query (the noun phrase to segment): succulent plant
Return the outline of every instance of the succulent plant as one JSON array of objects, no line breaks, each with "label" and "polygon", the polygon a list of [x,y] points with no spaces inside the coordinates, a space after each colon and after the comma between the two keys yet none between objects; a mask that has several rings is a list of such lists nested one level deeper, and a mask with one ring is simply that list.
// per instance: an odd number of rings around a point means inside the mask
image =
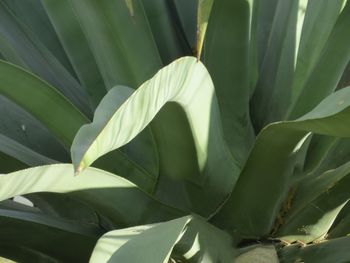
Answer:
[{"label": "succulent plant", "polygon": [[0,256],[21,262],[214,262],[349,262],[350,226],[349,206],[350,160],[350,88],[345,86],[349,83],[350,39],[350,3],[344,0],[124,0],[27,0],[1,0],[0,6],[0,97],[2,113],[0,126]]}]

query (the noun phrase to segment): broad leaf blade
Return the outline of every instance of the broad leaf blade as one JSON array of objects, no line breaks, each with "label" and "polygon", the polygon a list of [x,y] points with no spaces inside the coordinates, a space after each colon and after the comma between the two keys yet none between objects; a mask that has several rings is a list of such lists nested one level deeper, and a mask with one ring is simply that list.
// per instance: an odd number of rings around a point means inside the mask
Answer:
[{"label": "broad leaf blade", "polygon": [[[116,111],[102,130],[94,130],[94,124],[82,127],[78,133],[72,147],[72,156],[75,169],[79,172],[89,165],[102,155],[124,145],[135,137],[152,119],[165,104],[170,101],[177,102],[183,109],[189,122],[197,153],[197,163],[201,177],[187,178],[198,185],[192,194],[198,198],[200,193],[202,199],[204,192],[198,190],[198,186],[212,190],[206,194],[206,205],[203,207],[203,200],[194,206],[202,206],[207,217],[222,202],[231,191],[237,177],[238,168],[229,152],[223,139],[218,108],[213,86],[209,75],[204,66],[194,58],[187,57],[178,60],[161,70],[150,80],[146,82],[123,104]],[[221,179],[217,180],[218,173]]]},{"label": "broad leaf blade", "polygon": [[[6,97],[14,102],[30,113],[44,125],[50,131],[57,137],[66,148],[69,148],[76,132],[80,126],[87,122],[86,117],[79,112],[64,96],[51,86],[42,80],[28,72],[18,67],[4,61],[0,61],[0,94]],[[48,115],[45,109],[50,110],[50,115]]]},{"label": "broad leaf blade", "polygon": [[250,23],[249,3],[245,0],[232,1],[216,0],[213,5],[207,31],[204,45],[203,62],[206,66],[213,80],[221,114],[224,135],[231,152],[239,162],[240,164],[244,163],[253,144],[255,137],[249,114],[249,102],[250,96],[248,75],[249,61],[249,21]]},{"label": "broad leaf blade", "polygon": [[[296,160],[295,157],[307,132],[311,132],[333,136],[350,137],[350,130],[347,122],[350,112],[350,88],[345,88],[335,93],[328,97],[323,101],[312,111],[295,121],[275,123],[268,126],[258,136],[257,141],[245,166],[234,190],[228,201],[218,215],[214,220],[219,225],[232,231],[240,233],[243,237],[257,237],[267,235],[272,229],[273,224],[278,212],[290,186],[291,178]],[[267,187],[260,187],[263,185]]]},{"label": "broad leaf blade", "polygon": [[54,164],[56,165],[41,166],[11,173],[0,176],[0,200],[5,200],[14,196],[40,192],[66,193],[70,196],[90,206],[109,223],[112,227],[125,227],[145,223],[152,223],[163,220],[168,220],[182,216],[182,212],[162,204],[153,199],[130,182],[119,176],[94,168],[88,168],[78,177],[74,176],[73,166],[68,164]]},{"label": "broad leaf blade", "polygon": [[[133,228],[117,230],[105,234],[98,242],[91,257],[90,262],[126,262],[135,263],[139,262],[150,263],[158,262],[166,263],[169,261],[172,250],[183,234],[185,227],[191,219],[190,217],[182,217],[184,218],[176,219],[171,221],[150,226],[133,227]],[[152,244],[149,246],[145,246],[145,244]]]},{"label": "broad leaf blade", "polygon": [[[111,153],[112,155],[97,163],[97,167],[105,168],[105,169],[109,168],[109,163],[114,166],[117,166],[115,168],[111,167],[112,171],[118,171],[119,174],[134,182],[143,189],[149,192],[153,192],[159,171],[158,154],[153,146],[153,138],[150,129],[144,129],[135,139],[116,151]],[[123,103],[127,100],[134,90],[130,88],[122,86],[117,86],[109,91],[107,95],[102,99],[94,115],[93,123],[89,125],[92,133],[97,134],[106,126],[113,115]],[[89,140],[89,135],[84,136],[84,140]],[[109,162],[109,158],[112,158],[111,162]],[[132,173],[130,169],[135,169]],[[118,164],[122,161],[122,165]]]}]

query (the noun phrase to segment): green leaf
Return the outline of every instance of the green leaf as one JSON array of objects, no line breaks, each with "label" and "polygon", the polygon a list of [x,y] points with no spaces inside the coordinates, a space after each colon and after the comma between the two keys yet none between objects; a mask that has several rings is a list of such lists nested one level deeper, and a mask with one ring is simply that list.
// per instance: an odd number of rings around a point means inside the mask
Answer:
[{"label": "green leaf", "polygon": [[[299,44],[297,60],[294,77],[293,76],[292,95],[291,103],[293,104],[301,94],[305,86],[307,80],[310,76],[320,57],[323,49],[338,18],[344,0],[338,0],[330,2],[326,0],[322,0],[320,1],[308,1],[308,3],[305,11],[305,16]],[[322,17],[322,19],[318,18]]]},{"label": "green leaf", "polygon": [[232,238],[225,232],[217,228],[200,217],[194,215],[186,227],[186,231],[174,249],[173,258],[181,262],[187,262],[191,263],[198,262],[232,262],[236,255],[235,250],[232,246]]},{"label": "green leaf", "polygon": [[142,0],[142,1],[155,41],[164,65],[165,65],[182,56],[191,55],[192,51],[184,35],[182,27],[180,22],[177,16],[176,10],[173,6],[175,5],[171,1],[157,0]]},{"label": "green leaf", "polygon": [[275,14],[278,1],[276,0],[265,0],[255,1],[253,0],[249,2],[251,6],[251,15],[250,42],[249,46],[250,54],[249,69],[250,87],[249,89],[251,97],[255,89],[257,80],[259,76],[260,71],[267,47],[273,21]]},{"label": "green leaf", "polygon": [[38,153],[7,137],[1,134],[0,135],[0,146],[1,152],[2,152],[28,165],[29,166],[35,166],[40,165],[57,163],[57,161],[51,159]]},{"label": "green leaf", "polygon": [[254,94],[252,98],[252,117],[254,128],[258,132],[267,124],[276,121],[282,120],[287,110],[287,106],[290,100],[290,84],[292,80],[294,72],[295,51],[296,39],[296,31],[298,8],[298,1],[278,1],[273,22],[271,26],[271,30],[264,57],[262,61]]},{"label": "green leaf", "polygon": [[[331,239],[338,238],[345,236],[349,236],[350,232],[350,215],[348,214],[345,216],[335,225],[335,223],[333,224],[332,229],[328,232],[327,237],[327,239]],[[346,207],[346,205],[338,216],[339,217],[340,215]],[[350,203],[347,203],[347,207],[349,204]],[[338,221],[338,218],[337,219]]]},{"label": "green leaf", "polygon": [[243,248],[244,252],[239,255],[234,262],[237,263],[243,263],[258,262],[262,262],[279,263],[279,259],[278,258],[275,247],[273,246],[256,245],[251,247]]},{"label": "green leaf", "polygon": [[68,0],[54,1],[43,0],[42,3],[54,27],[67,55],[71,62],[79,80],[89,96],[91,105],[95,108],[106,92],[106,87],[98,67],[88,41],[70,4]]},{"label": "green leaf", "polygon": [[255,137],[249,114],[249,101],[250,97],[248,76],[249,68],[249,21],[250,23],[249,3],[245,0],[232,1],[218,0],[214,2],[209,22],[204,45],[203,60],[213,80],[221,114],[224,134],[231,152],[239,162],[240,164],[244,163],[254,142]]},{"label": "green leaf", "polygon": [[214,1],[212,0],[198,0],[197,27],[197,54],[197,59],[200,59],[201,57],[202,50],[205,36],[208,24],[209,19]]},{"label": "green leaf", "polygon": [[[152,135],[149,129],[146,129],[133,140],[120,149],[117,149],[118,152],[114,152],[110,163],[114,166],[116,166],[118,161],[123,163],[115,168],[121,175],[133,181],[143,189],[149,192],[152,192],[156,184],[159,171],[158,154],[154,148]],[[102,99],[94,115],[93,123],[88,126],[93,130],[89,133],[98,134],[106,126],[113,115],[118,109],[128,98],[132,94],[134,90],[123,86],[117,86],[109,91],[107,95]],[[84,139],[87,143],[93,140],[89,134],[83,135]],[[105,163],[110,157],[106,158],[101,166],[103,168],[108,168],[109,162]],[[141,171],[137,171],[129,172],[133,167],[132,166]],[[99,167],[99,163],[97,163],[97,167]],[[131,166],[130,169],[127,167]]]},{"label": "green leaf", "polygon": [[1,19],[0,28],[0,35],[6,39],[20,57],[30,69],[30,70],[44,79],[59,90],[86,115],[89,116],[91,113],[90,107],[87,101],[86,94],[74,77],[60,63],[54,56],[28,28],[18,20],[15,16],[2,1],[0,4],[0,15]]},{"label": "green leaf", "polygon": [[31,34],[34,34],[40,41],[60,62],[74,77],[75,75],[73,69],[61,44],[44,8],[41,1],[35,0],[26,1],[24,2],[20,0],[3,0],[4,4],[8,7],[16,18],[17,19],[30,30]]},{"label": "green leaf", "polygon": [[[68,152],[56,137],[42,124],[29,113],[4,96],[0,96],[0,110],[1,114],[0,133],[1,134],[29,149],[48,158],[62,162],[68,162],[70,159]],[[20,80],[10,80],[12,81],[7,88],[11,89],[14,93],[16,90],[16,84],[14,84]]]},{"label": "green leaf", "polygon": [[348,162],[348,158],[350,151],[350,138],[340,138],[325,136],[323,136],[318,139],[310,150],[309,154],[308,166],[305,167],[305,172],[304,172],[306,176],[318,176],[327,171],[331,169],[334,169]]},{"label": "green leaf", "polygon": [[316,244],[304,247],[300,247],[299,245],[286,246],[279,252],[281,263],[293,262],[324,263],[344,262],[349,262],[350,258],[349,246],[350,244],[350,237],[345,237],[326,241],[319,244]]},{"label": "green leaf", "polygon": [[198,1],[179,0],[169,1],[169,5],[171,5],[171,9],[174,13],[176,10],[176,18],[179,22],[176,24],[181,24],[181,31],[184,37],[187,41],[188,45],[192,51],[196,50],[197,22],[198,5]]},{"label": "green leaf", "polygon": [[[28,212],[4,209],[0,209],[0,229],[2,234],[0,238],[0,247],[2,247],[2,245],[28,249],[32,251],[36,254],[41,253],[48,257],[59,261],[72,262],[87,262],[91,252],[98,238],[102,233],[101,229],[95,226],[46,216],[39,213]],[[3,254],[0,249],[0,254],[12,259],[22,262],[27,262],[27,255],[19,253],[17,250],[10,250]],[[49,241],[55,240],[54,243]],[[28,261],[32,260],[29,257]]]},{"label": "green leaf", "polygon": [[[16,66],[0,60],[0,94],[11,100],[31,114],[37,119],[53,134],[57,137],[66,148],[69,148],[76,132],[87,121],[86,117],[79,112],[65,97],[51,86],[42,80],[28,72]],[[49,116],[46,111],[51,111]]]},{"label": "green leaf", "polygon": [[23,169],[28,167],[27,165],[12,157],[8,155],[1,152],[0,153],[0,162],[1,164],[0,169],[0,173],[8,173],[14,171],[18,169]]},{"label": "green leaf", "polygon": [[[153,225],[144,225],[131,228],[112,231],[104,235],[98,242],[92,255],[91,262],[160,262],[169,262],[170,257],[174,260],[178,260],[182,262],[233,262],[234,254],[229,235],[209,224],[199,217],[188,216],[174,220]],[[143,244],[152,244],[152,246],[146,246]]]},{"label": "green leaf", "polygon": [[91,49],[107,88],[109,89],[117,85],[126,85],[132,87],[136,87],[154,74],[161,66],[161,60],[148,23],[141,1],[133,1],[133,16],[131,16],[127,5],[116,0],[99,0],[101,1],[89,0],[84,1],[76,0],[68,0],[71,4]]},{"label": "green leaf", "polygon": [[323,165],[325,162],[329,154],[329,152],[333,152],[333,148],[334,150],[336,143],[337,145],[338,138],[334,137],[319,135],[314,135],[311,141],[305,161],[304,174],[316,173],[317,175],[317,170],[319,170],[319,167]]},{"label": "green leaf", "polygon": [[[184,217],[167,222],[156,224],[152,226],[140,226],[131,228],[112,231],[104,235],[98,242],[91,257],[90,262],[126,262],[135,263],[139,262],[150,263],[166,263],[170,260],[171,253],[175,245],[180,239],[184,232],[186,226],[191,219],[191,217]],[[145,244],[153,244],[150,246],[145,246]]]},{"label": "green leaf", "polygon": [[[193,57],[188,57],[177,60],[161,70],[150,80],[146,82],[123,104],[118,108],[103,129],[96,130],[94,124],[84,126],[79,130],[72,146],[72,157],[75,169],[79,172],[90,165],[102,155],[124,145],[135,137],[152,119],[165,104],[170,101],[177,102],[183,109],[190,124],[191,131],[193,135],[197,157],[196,164],[201,175],[187,179],[195,185],[193,192],[188,190],[188,194],[193,195],[195,209],[201,207],[200,211],[208,216],[227,196],[231,191],[238,174],[238,168],[231,156],[223,139],[217,102],[214,93],[214,88],[209,75],[204,66]],[[199,185],[203,190],[198,189]]]},{"label": "green leaf", "polygon": [[131,16],[135,16],[134,15],[133,0],[125,0],[125,2],[129,10]]},{"label": "green leaf", "polygon": [[305,243],[324,239],[337,216],[346,203],[350,200],[350,195],[346,193],[350,183],[350,163],[347,164],[332,171],[329,171],[318,177],[313,180],[302,182],[298,188],[293,205],[286,217],[283,224],[276,235],[278,238],[289,242],[293,242],[299,240]]},{"label": "green leaf", "polygon": [[333,136],[350,137],[350,130],[347,122],[350,112],[350,88],[345,88],[331,95],[321,102],[314,110],[294,121],[275,123],[264,128],[258,136],[256,143],[241,174],[234,190],[231,196],[217,216],[214,218],[214,222],[220,226],[244,237],[259,237],[267,235],[271,230],[282,203],[285,198],[291,182],[297,154],[303,142],[306,138],[307,132],[311,132]]},{"label": "green leaf", "polygon": [[94,210],[86,204],[76,199],[71,197],[66,194],[55,193],[49,192],[41,192],[39,193],[28,194],[24,196],[24,197],[31,201],[35,207],[39,209],[44,214],[49,216],[62,218],[64,219],[75,220],[79,222],[103,226],[100,219]]},{"label": "green leaf", "polygon": [[[311,74],[306,81],[300,94],[292,105],[291,105],[288,118],[296,118],[309,111],[319,103],[323,98],[331,93],[335,90],[340,79],[350,59],[350,46],[347,44],[350,40],[350,35],[347,33],[350,26],[350,2],[347,2],[345,7],[338,18],[335,25],[332,30],[327,41],[322,49],[321,54],[312,70]],[[320,16],[317,12],[317,18]]]},{"label": "green leaf", "polygon": [[73,166],[68,164],[53,164],[55,165],[41,166],[27,169],[0,176],[0,200],[5,200],[17,195],[23,195],[31,193],[44,192],[65,193],[69,196],[88,205],[107,220],[111,226],[125,227],[145,223],[152,223],[163,220],[168,220],[182,216],[182,212],[164,205],[156,201],[127,180],[116,175],[94,168],[87,168],[79,177],[74,176]]}]

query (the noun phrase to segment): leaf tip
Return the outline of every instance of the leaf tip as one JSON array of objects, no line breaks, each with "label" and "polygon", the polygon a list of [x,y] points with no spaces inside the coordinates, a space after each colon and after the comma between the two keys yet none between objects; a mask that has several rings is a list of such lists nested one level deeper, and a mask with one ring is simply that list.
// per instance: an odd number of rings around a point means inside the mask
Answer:
[{"label": "leaf tip", "polygon": [[81,162],[78,167],[76,167],[74,172],[74,176],[78,176],[83,170],[85,168],[83,164]]}]

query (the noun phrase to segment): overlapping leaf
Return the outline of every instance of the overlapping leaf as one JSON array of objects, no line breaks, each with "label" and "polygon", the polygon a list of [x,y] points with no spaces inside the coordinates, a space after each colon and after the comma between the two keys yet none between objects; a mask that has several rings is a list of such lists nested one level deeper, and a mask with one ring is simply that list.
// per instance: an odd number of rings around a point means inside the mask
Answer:
[{"label": "overlapping leaf", "polygon": [[255,237],[267,235],[272,229],[273,224],[276,217],[289,189],[297,154],[307,133],[311,131],[316,133],[334,136],[346,137],[350,137],[350,129],[348,124],[348,120],[350,112],[350,88],[345,88],[331,95],[324,100],[312,111],[297,120],[288,122],[275,123],[268,126],[259,134],[255,145],[237,183],[232,195],[222,210],[214,220],[219,225],[245,237]]},{"label": "overlapping leaf", "polygon": [[[228,235],[220,230],[208,224],[201,219],[194,217],[188,216],[170,221],[153,225],[147,225],[112,231],[106,234],[98,241],[91,258],[91,262],[141,262],[149,263],[160,262],[165,263],[169,262],[170,258],[182,260],[186,260],[186,262],[231,262],[234,258],[234,253],[230,243],[230,239]],[[145,246],[145,244],[153,244],[150,246]]]},{"label": "overlapping leaf", "polygon": [[142,191],[136,186],[123,178],[95,168],[88,168],[78,177],[74,177],[73,166],[69,164],[54,164],[56,165],[41,166],[27,169],[0,176],[0,200],[5,200],[14,196],[40,192],[66,193],[91,207],[113,226],[131,226],[143,223],[151,223],[159,221],[172,219],[184,215],[181,211],[166,206],[156,201]]},{"label": "overlapping leaf", "polygon": [[[99,236],[103,233],[101,229],[93,225],[83,224],[76,222],[47,216],[37,213],[8,209],[0,209],[0,225],[2,234],[0,238],[0,251],[7,257],[18,261],[33,262],[35,257],[54,260],[81,262],[86,262],[89,258],[91,252]],[[26,255],[26,253],[17,253],[22,249],[32,251],[33,255]],[[1,250],[12,247],[5,252]],[[48,242],[51,240],[55,240],[55,242]]]},{"label": "overlapping leaf", "polygon": [[82,127],[79,131],[72,146],[72,157],[75,169],[79,172],[90,165],[102,155],[124,145],[131,140],[148,125],[165,103],[172,101],[176,102],[183,108],[189,123],[194,140],[197,157],[196,164],[199,168],[200,177],[187,178],[199,186],[211,191],[202,192],[198,190],[187,193],[203,200],[194,204],[194,208],[204,207],[198,210],[207,216],[217,208],[231,191],[238,175],[238,168],[229,152],[223,139],[217,102],[215,97],[213,84],[208,73],[203,65],[194,58],[187,57],[178,60],[161,70],[150,80],[146,82],[124,103],[115,111],[106,125],[97,129],[95,123]]}]

